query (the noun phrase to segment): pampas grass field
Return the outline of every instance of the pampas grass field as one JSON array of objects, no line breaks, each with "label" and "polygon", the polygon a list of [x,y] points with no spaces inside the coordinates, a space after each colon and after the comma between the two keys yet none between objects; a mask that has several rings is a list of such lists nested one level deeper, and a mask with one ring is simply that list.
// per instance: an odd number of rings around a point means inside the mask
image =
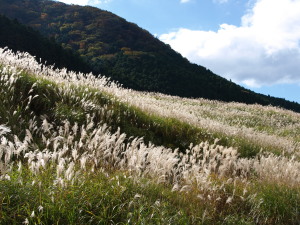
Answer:
[{"label": "pampas grass field", "polygon": [[59,70],[39,64],[38,60],[26,53],[14,53],[8,49],[0,49],[0,224],[300,224],[300,114],[272,106],[248,105],[240,103],[227,103],[202,99],[189,99],[155,93],[139,92],[123,88],[105,77],[96,77],[92,74],[74,73],[65,69]]}]

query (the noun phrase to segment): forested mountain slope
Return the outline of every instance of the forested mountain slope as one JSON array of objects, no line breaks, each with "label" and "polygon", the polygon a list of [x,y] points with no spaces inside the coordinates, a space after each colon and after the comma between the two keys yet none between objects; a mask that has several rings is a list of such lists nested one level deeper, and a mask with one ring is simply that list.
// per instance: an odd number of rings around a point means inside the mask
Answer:
[{"label": "forested mountain slope", "polygon": [[209,70],[203,67],[191,63],[158,39],[154,37],[148,32],[118,16],[106,11],[101,10],[97,8],[86,6],[68,5],[58,2],[43,0],[0,0],[0,13],[4,14],[9,17],[18,19],[20,22],[39,30],[43,34],[56,40],[65,48],[75,50],[88,61],[95,74],[101,73],[119,82],[125,86],[133,89],[158,92],[186,97],[200,97],[225,101],[232,101],[248,103],[256,103],[264,105],[270,105],[278,106],[300,112],[300,105],[294,102],[290,102],[283,99],[277,98],[255,93],[231,82],[213,73]]},{"label": "forested mountain slope", "polygon": [[40,33],[33,29],[27,26],[20,24],[17,20],[13,21],[4,16],[0,16],[0,47],[7,47],[15,51],[24,51],[36,56],[37,60],[41,60],[48,65],[53,65],[57,68],[68,68],[69,70],[85,72],[87,73],[92,71],[90,65],[83,60],[79,55],[70,50],[65,49],[53,40],[50,40],[41,35]]}]

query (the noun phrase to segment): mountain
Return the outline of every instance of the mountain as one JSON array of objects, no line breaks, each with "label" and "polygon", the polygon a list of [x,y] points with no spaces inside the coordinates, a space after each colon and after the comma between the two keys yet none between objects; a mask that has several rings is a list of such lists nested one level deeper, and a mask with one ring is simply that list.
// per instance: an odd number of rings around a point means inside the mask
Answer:
[{"label": "mountain", "polygon": [[21,24],[15,20],[13,21],[4,16],[0,15],[0,47],[7,47],[12,50],[17,51],[27,52],[35,56],[43,62],[47,62],[48,65],[55,65],[55,68],[62,68],[64,67],[74,71],[83,72],[89,72],[92,70],[89,64],[88,64],[77,54],[70,50],[67,50],[53,40],[48,39],[43,36],[38,32],[32,28]]},{"label": "mountain", "polygon": [[94,73],[101,73],[121,83],[125,87],[141,90],[158,92],[185,97],[203,98],[230,101],[242,102],[250,104],[274,105],[300,112],[300,104],[282,99],[255,93],[221,77],[201,66],[193,64],[145,30],[110,12],[87,6],[68,5],[63,3],[46,0],[0,0],[0,13],[17,20],[38,30],[44,35],[57,41],[66,49],[75,50],[88,61]]}]

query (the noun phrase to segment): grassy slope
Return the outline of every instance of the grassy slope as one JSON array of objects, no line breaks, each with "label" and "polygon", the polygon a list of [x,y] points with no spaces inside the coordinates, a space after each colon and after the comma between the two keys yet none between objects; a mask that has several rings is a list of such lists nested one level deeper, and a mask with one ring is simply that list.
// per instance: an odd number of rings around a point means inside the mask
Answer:
[{"label": "grassy slope", "polygon": [[[249,175],[246,183],[234,177],[235,182],[228,180],[228,176],[209,175],[212,188],[206,189],[193,184],[189,188],[190,192],[172,192],[172,183],[157,184],[157,180],[148,175],[140,178],[125,170],[120,171],[111,164],[103,164],[91,174],[90,169],[83,170],[76,181],[64,178],[65,185],[57,185],[57,168],[53,166],[41,167],[39,172],[33,171],[26,167],[31,164],[24,158],[22,167],[14,166],[5,172],[6,162],[17,160],[16,154],[9,160],[4,148],[6,140],[1,138],[1,146],[5,153],[1,156],[0,203],[0,210],[1,224],[12,224],[27,221],[31,224],[37,223],[42,224],[109,224],[113,223],[126,224],[253,224],[297,224],[300,220],[298,213],[300,200],[298,183],[293,184],[271,178],[261,178],[257,175]],[[74,86],[70,88],[61,88],[67,84],[59,83],[37,76],[31,72],[24,72],[20,74],[11,88],[6,84],[4,75],[8,75],[14,73],[3,70],[7,66],[1,65],[1,90],[0,125],[4,124],[12,130],[5,136],[10,142],[14,140],[13,134],[17,134],[18,139],[22,140],[28,136],[27,126],[31,123],[35,115],[37,128],[43,126],[43,117],[57,126],[65,126],[64,120],[68,120],[72,124],[77,123],[81,126],[87,126],[86,115],[94,115],[93,120],[95,124],[109,124],[111,133],[116,132],[118,127],[129,136],[144,136],[147,141],[171,147],[180,147],[183,151],[190,142],[198,143],[205,139],[212,143],[217,136],[222,144],[238,146],[243,156],[255,155],[260,147],[257,143],[246,140],[227,137],[224,133],[216,132],[186,123],[178,118],[165,118],[151,112],[144,111],[128,102],[124,103],[122,97],[116,98],[107,88],[101,91],[89,86]],[[28,150],[43,149],[44,145],[39,132],[31,132],[35,143]],[[280,113],[273,112],[278,116],[282,114],[281,122],[291,114],[280,111]],[[253,109],[244,105],[243,109],[249,112]],[[210,102],[211,105],[221,105],[225,103]],[[30,101],[29,96],[38,96]],[[82,107],[85,102],[88,106]],[[265,129],[271,129],[265,125]],[[127,139],[125,143],[131,141]]]}]

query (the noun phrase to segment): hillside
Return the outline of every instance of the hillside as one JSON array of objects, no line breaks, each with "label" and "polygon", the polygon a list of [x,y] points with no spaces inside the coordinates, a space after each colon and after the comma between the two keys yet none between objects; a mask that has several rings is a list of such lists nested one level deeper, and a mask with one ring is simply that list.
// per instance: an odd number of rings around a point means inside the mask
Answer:
[{"label": "hillside", "polygon": [[[81,74],[48,68],[38,63],[29,54],[23,53],[14,54],[9,50],[0,49],[0,144],[0,224],[203,224],[298,224],[300,197],[300,164],[299,160],[300,114],[290,111],[277,108],[197,99],[188,99],[153,93],[139,92],[122,88],[103,77],[96,78],[90,74]],[[189,146],[179,151],[175,148],[180,144]],[[151,140],[150,144],[141,138],[141,134]],[[169,147],[153,144],[161,141]],[[252,150],[251,155],[244,153]]]},{"label": "hillside", "polygon": [[4,14],[10,18],[17,18],[20,22],[39,30],[44,35],[53,38],[65,48],[75,50],[88,61],[95,74],[104,74],[121,83],[124,87],[128,87],[137,90],[152,91],[185,97],[199,97],[227,101],[243,102],[250,104],[256,103],[264,105],[270,105],[278,106],[300,112],[300,105],[294,102],[290,102],[283,99],[257,94],[249,90],[243,88],[219,76],[214,74],[206,68],[190,63],[179,54],[153,36],[148,32],[129,22],[109,12],[91,7],[85,7],[73,5],[67,5],[59,2],[40,0],[0,0],[0,13]]},{"label": "hillside", "polygon": [[71,49],[67,50],[63,48],[57,43],[53,40],[50,40],[41,35],[41,34],[32,28],[25,26],[21,24],[17,21],[13,21],[4,16],[0,16],[0,47],[7,47],[15,51],[20,51],[27,52],[41,60],[48,65],[53,65],[57,68],[67,68],[70,70],[87,73],[92,71],[91,67],[78,55],[76,55]]}]

